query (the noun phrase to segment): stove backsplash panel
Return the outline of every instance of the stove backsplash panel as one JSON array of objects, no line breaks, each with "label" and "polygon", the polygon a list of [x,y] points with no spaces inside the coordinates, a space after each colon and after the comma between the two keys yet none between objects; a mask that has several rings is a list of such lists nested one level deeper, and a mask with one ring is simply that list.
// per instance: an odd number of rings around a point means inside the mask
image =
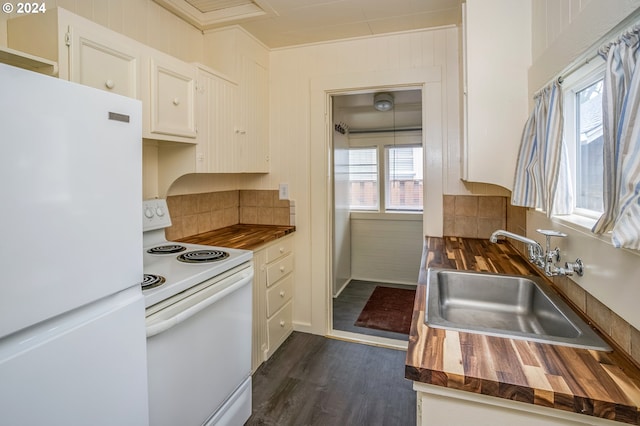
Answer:
[{"label": "stove backsplash panel", "polygon": [[167,202],[173,225],[165,230],[167,240],[174,240],[237,224],[290,225],[290,200],[280,200],[278,190],[233,190],[227,191],[168,196]]}]

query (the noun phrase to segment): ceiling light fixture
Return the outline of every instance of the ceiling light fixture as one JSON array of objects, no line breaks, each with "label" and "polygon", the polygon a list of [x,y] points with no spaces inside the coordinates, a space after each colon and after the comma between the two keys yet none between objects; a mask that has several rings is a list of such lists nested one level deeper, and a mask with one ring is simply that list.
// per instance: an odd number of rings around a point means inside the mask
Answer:
[{"label": "ceiling light fixture", "polygon": [[379,93],[374,95],[374,103],[373,105],[376,110],[381,111],[388,111],[392,109],[394,105],[394,100],[393,96],[389,93]]}]

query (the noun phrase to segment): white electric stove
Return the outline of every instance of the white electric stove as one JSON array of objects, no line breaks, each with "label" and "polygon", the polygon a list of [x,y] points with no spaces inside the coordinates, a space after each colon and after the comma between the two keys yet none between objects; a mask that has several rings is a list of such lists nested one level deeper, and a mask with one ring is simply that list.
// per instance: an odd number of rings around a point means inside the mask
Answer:
[{"label": "white electric stove", "polygon": [[150,422],[153,426],[174,425],[221,425],[244,424],[251,414],[251,356],[253,257],[252,251],[166,241],[164,229],[172,224],[166,202],[162,199],[143,201],[143,255],[144,271],[143,294],[145,298]]}]

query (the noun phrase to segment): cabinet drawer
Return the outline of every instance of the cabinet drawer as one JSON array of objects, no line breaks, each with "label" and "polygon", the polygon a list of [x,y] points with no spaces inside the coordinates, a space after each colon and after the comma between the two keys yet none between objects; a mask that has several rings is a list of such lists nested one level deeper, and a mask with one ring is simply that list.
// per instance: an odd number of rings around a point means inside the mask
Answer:
[{"label": "cabinet drawer", "polygon": [[271,317],[276,312],[286,303],[291,300],[293,288],[293,275],[291,273],[267,290],[267,317]]},{"label": "cabinet drawer", "polygon": [[270,246],[266,249],[266,259],[267,263],[269,263],[291,252],[292,252],[292,238],[281,238],[274,244]]},{"label": "cabinet drawer", "polygon": [[268,321],[268,330],[269,352],[273,352],[276,348],[292,330],[292,303],[288,303],[270,319]]},{"label": "cabinet drawer", "polygon": [[293,271],[293,254],[290,254],[285,257],[275,262],[267,267],[267,286],[269,287],[288,274]]}]

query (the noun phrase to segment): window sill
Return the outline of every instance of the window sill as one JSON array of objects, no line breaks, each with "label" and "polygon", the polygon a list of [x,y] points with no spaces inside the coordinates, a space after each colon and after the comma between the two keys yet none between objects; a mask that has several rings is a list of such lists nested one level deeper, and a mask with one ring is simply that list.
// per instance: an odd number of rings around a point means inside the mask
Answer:
[{"label": "window sill", "polygon": [[406,221],[423,221],[423,214],[414,212],[375,212],[355,211],[351,211],[350,216],[351,219],[366,220],[383,220]]},{"label": "window sill", "polygon": [[[611,237],[611,231],[601,235],[592,233],[591,230],[596,223],[597,219],[581,215],[571,214],[569,215],[560,215],[552,216],[551,220],[554,222],[581,233],[586,234],[590,237],[601,241],[612,246]],[[538,214],[546,216],[546,214],[541,210],[537,209],[534,211]]]}]

